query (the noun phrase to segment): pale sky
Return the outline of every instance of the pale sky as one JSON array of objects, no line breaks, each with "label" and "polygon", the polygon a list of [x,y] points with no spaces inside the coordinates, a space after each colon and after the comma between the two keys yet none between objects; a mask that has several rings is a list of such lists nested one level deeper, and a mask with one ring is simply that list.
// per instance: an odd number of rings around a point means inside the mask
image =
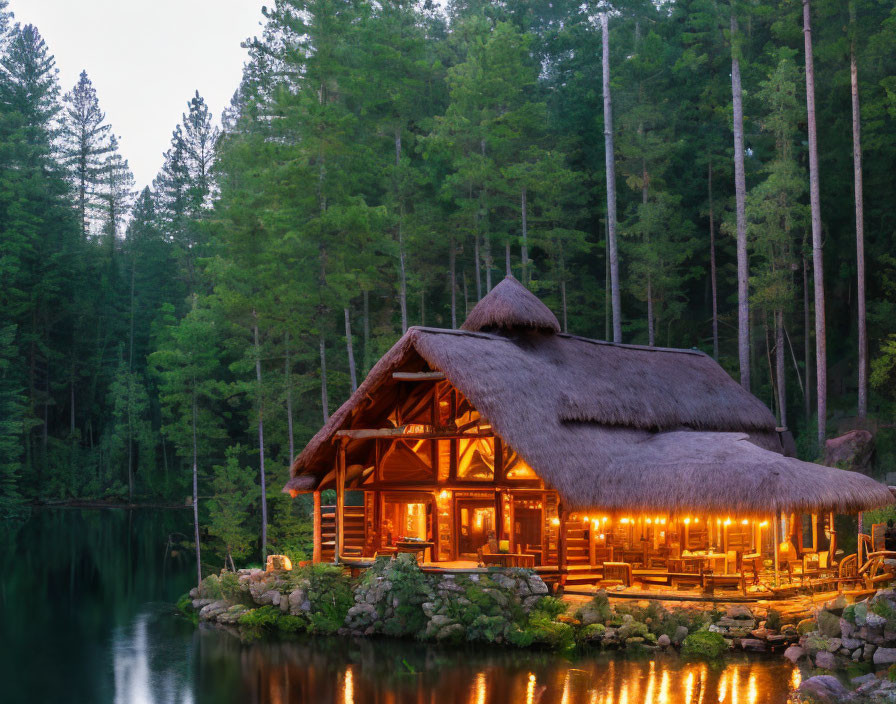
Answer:
[{"label": "pale sky", "polygon": [[260,34],[261,8],[264,0],[10,0],[16,22],[35,24],[55,57],[63,95],[77,82],[81,69],[86,69],[95,87],[103,111],[119,139],[123,156],[129,160],[138,188],[149,185],[162,165],[162,155],[169,145],[172,132],[197,88],[208,104],[217,122],[238,85],[246,53],[239,45],[247,37]]}]

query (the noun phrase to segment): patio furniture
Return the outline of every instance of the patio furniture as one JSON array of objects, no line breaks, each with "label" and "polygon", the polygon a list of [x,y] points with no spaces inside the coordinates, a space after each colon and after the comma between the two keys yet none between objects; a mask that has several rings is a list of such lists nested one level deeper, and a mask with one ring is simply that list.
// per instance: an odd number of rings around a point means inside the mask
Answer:
[{"label": "patio furniture", "polygon": [[624,562],[605,562],[603,566],[603,582],[618,582],[627,587],[632,585],[633,579],[632,564]]}]

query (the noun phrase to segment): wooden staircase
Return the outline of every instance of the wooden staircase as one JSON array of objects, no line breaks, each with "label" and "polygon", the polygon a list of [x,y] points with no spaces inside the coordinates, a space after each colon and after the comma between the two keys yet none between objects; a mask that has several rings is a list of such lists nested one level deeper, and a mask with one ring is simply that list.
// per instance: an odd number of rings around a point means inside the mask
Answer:
[{"label": "wooden staircase", "polygon": [[[345,534],[343,541],[344,548],[354,548],[363,549],[365,544],[364,515],[364,506],[345,506],[343,516],[343,526]],[[321,562],[333,562],[335,558],[336,509],[334,505],[321,506]]]},{"label": "wooden staircase", "polygon": [[570,520],[566,522],[567,549],[566,547],[567,563],[570,567],[581,565],[588,565],[590,560],[589,541],[589,524],[585,523],[580,520]]}]

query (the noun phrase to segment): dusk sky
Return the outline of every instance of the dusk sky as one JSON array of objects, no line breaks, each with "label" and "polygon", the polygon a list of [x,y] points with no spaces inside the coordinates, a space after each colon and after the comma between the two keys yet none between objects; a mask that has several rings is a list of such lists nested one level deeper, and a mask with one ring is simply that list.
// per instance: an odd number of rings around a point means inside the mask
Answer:
[{"label": "dusk sky", "polygon": [[239,44],[246,38],[260,32],[261,0],[78,0],[10,0],[16,21],[36,25],[56,59],[63,94],[73,87],[81,70],[86,69],[97,91],[99,101],[115,134],[119,136],[123,156],[129,160],[138,188],[150,184],[162,164],[162,154],[168,147],[172,130],[180,119],[193,92],[198,89],[217,120],[238,85],[246,53]]}]

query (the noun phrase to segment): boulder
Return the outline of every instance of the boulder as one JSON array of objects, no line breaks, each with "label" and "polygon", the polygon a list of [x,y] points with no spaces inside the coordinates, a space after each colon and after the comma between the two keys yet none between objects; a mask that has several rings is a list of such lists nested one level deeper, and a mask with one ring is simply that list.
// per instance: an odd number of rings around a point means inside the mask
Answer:
[{"label": "boulder", "polygon": [[739,642],[743,650],[758,652],[762,652],[766,650],[766,645],[763,640],[752,638],[744,638]]},{"label": "boulder", "polygon": [[861,686],[870,682],[874,682],[878,679],[874,673],[867,673],[867,674],[855,677],[850,680],[850,682],[853,686],[857,688]]},{"label": "boulder", "polygon": [[813,619],[803,619],[798,622],[797,626],[797,630],[800,635],[805,635],[814,631],[817,629],[817,622]]},{"label": "boulder", "polygon": [[753,619],[754,617],[752,612],[746,605],[740,604],[732,604],[727,607],[725,617],[729,619]]},{"label": "boulder", "polygon": [[218,615],[228,610],[231,606],[230,602],[223,600],[218,600],[204,606],[200,611],[199,616],[200,620],[206,621],[211,620],[215,620]]},{"label": "boulder", "polygon": [[874,653],[876,652],[877,646],[873,644],[866,644],[863,649],[862,654],[862,659],[866,661],[872,661]]},{"label": "boulder", "polygon": [[792,645],[786,649],[784,653],[784,657],[790,661],[795,664],[806,654],[805,650],[801,647],[796,645]]},{"label": "boulder", "polygon": [[868,612],[866,618],[866,627],[876,629],[881,629],[885,626],[886,622],[886,618],[878,614],[873,612]]},{"label": "boulder", "polygon": [[872,660],[875,665],[888,665],[896,663],[896,648],[891,648],[879,647],[874,650],[872,657],[874,659]]},{"label": "boulder", "polygon": [[664,649],[668,648],[671,644],[671,638],[666,634],[661,634],[657,640],[657,645]]},{"label": "boulder", "polygon": [[827,610],[821,610],[817,616],[817,623],[818,629],[825,637],[836,638],[841,635],[841,626],[839,617]]},{"label": "boulder", "polygon": [[869,431],[860,429],[850,431],[838,437],[827,440],[825,444],[825,451],[824,464],[833,467],[839,467],[869,474],[874,450],[874,440],[872,435]]},{"label": "boulder", "polygon": [[688,635],[688,628],[682,625],[677,627],[672,637],[672,643],[677,646],[681,644]]},{"label": "boulder", "polygon": [[839,621],[840,625],[840,635],[843,639],[850,638],[855,632],[856,628],[854,624],[845,619],[841,617]]},{"label": "boulder", "polygon": [[839,702],[854,701],[854,696],[836,677],[829,675],[819,675],[803,680],[798,689],[803,698],[823,704],[835,704]]},{"label": "boulder", "polygon": [[859,639],[849,638],[842,638],[841,641],[842,646],[847,649],[851,651],[861,648],[865,643]]},{"label": "boulder", "polygon": [[827,651],[821,651],[816,656],[815,663],[816,667],[827,670],[835,670],[837,666],[836,656],[832,653]]},{"label": "boulder", "polygon": [[866,602],[861,602],[854,605],[853,613],[856,626],[862,627],[866,625],[866,617],[868,613],[868,606]]}]

